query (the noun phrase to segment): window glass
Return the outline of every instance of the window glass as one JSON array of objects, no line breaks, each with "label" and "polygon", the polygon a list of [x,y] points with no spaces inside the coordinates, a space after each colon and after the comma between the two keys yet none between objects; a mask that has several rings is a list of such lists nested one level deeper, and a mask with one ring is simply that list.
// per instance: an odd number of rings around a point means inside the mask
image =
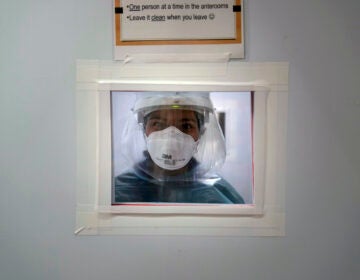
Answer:
[{"label": "window glass", "polygon": [[249,204],[253,203],[252,125],[252,94],[248,92],[126,92],[112,91],[111,96],[112,145],[112,201],[113,205],[128,203],[164,203]]}]

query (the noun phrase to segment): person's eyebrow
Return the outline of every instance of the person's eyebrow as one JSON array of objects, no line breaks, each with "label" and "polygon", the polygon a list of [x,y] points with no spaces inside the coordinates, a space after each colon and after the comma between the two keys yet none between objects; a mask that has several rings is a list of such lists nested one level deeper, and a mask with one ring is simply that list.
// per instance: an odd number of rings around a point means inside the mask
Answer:
[{"label": "person's eyebrow", "polygon": [[196,122],[198,121],[194,118],[182,118],[181,121],[184,122]]},{"label": "person's eyebrow", "polygon": [[156,119],[161,119],[161,117],[159,116],[151,116],[147,119],[151,120]]},{"label": "person's eyebrow", "polygon": [[159,114],[152,114],[147,117],[148,120],[157,119],[165,119]]}]

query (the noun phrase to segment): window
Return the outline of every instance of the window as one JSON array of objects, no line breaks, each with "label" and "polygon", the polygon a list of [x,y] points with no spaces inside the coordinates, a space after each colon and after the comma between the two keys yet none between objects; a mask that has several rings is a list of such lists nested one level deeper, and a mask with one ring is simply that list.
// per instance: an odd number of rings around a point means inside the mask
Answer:
[{"label": "window", "polygon": [[[127,202],[138,203],[176,203],[253,204],[252,117],[252,92],[125,92],[111,91],[112,167],[113,180],[112,185],[112,205],[123,205]],[[179,148],[181,153],[186,146],[193,150],[184,167],[176,167],[176,155],[167,155],[169,150]],[[148,153],[147,143],[153,139],[155,134],[149,139],[145,134],[145,125],[148,131],[154,127],[162,133],[159,138],[155,140],[152,153]],[[164,129],[171,125],[184,132],[181,137],[176,134],[175,139],[168,134],[163,134]],[[186,134],[190,134],[199,126],[197,142],[186,142],[182,137]],[[141,104],[147,116],[142,116],[141,109],[134,113],[134,106],[144,100],[151,104]],[[211,108],[203,107],[201,102],[205,95],[208,99]],[[165,165],[164,169],[152,161],[152,157],[160,157],[160,165]],[[178,102],[190,102],[190,105],[182,105]],[[200,104],[193,107],[198,99]],[[194,120],[186,118],[189,114]],[[196,146],[194,150],[192,144]],[[160,155],[155,154],[160,151]],[[165,160],[161,160],[166,155]]]},{"label": "window", "polygon": [[[250,235],[282,235],[284,231],[284,194],[286,131],[287,85],[287,71],[288,67],[286,63],[261,63],[255,64],[231,62],[225,67],[222,63],[215,68],[205,65],[169,65],[165,68],[160,65],[129,65],[108,61],[79,61],[77,77],[78,170],[77,175],[77,233],[86,234],[165,234]],[[243,199],[243,203],[233,203],[205,200],[174,200],[165,195],[166,199],[153,198],[144,201],[138,198],[132,201],[117,200],[115,193],[116,178],[137,162],[137,157],[132,162],[123,154],[135,147],[141,152],[148,151],[152,160],[151,149],[157,150],[162,144],[154,144],[156,148],[149,148],[146,138],[157,139],[149,133],[144,133],[146,125],[151,125],[158,128],[162,124],[160,131],[175,132],[185,139],[189,139],[189,134],[183,131],[196,122],[204,123],[204,130],[210,132],[213,127],[206,126],[211,117],[215,117],[218,130],[225,137],[226,151],[223,165],[211,160],[211,166],[222,167],[215,170],[218,177],[226,180]],[[208,94],[215,108],[210,114],[206,107],[202,118],[182,115],[181,120],[186,119],[185,123],[163,123],[164,117],[155,110],[156,114],[148,118],[149,114],[143,114],[134,107],[137,98],[147,95],[154,96],[159,94],[172,95],[183,94],[195,97]],[[201,155],[211,157],[209,150],[202,147],[203,136],[208,140],[214,153],[222,153],[221,147],[212,145],[219,142],[206,138],[202,125],[198,125],[199,134],[189,141],[191,145],[199,140],[196,149],[205,149]],[[134,139],[124,137],[124,129],[133,134],[135,127],[142,143],[133,142],[134,147],[130,149],[122,141]],[[160,152],[163,163],[177,164],[171,154]],[[201,166],[202,158],[197,153],[191,153],[189,163],[194,157]],[[198,80],[189,79],[188,71],[198,71]],[[191,111],[187,104],[179,104],[186,105],[175,113]],[[196,106],[196,114],[202,113],[200,106]]]}]

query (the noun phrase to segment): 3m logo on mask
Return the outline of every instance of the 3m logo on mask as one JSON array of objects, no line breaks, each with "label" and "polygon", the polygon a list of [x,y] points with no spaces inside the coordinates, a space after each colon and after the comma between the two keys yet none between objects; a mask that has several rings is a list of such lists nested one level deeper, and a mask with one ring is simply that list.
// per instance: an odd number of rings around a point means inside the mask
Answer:
[{"label": "3m logo on mask", "polygon": [[172,155],[166,154],[162,154],[162,158],[165,159],[172,159]]},{"label": "3m logo on mask", "polygon": [[172,160],[172,155],[168,154],[164,154],[163,152],[162,157],[163,160],[164,158],[164,164],[173,166],[177,163],[176,162],[175,160]]}]

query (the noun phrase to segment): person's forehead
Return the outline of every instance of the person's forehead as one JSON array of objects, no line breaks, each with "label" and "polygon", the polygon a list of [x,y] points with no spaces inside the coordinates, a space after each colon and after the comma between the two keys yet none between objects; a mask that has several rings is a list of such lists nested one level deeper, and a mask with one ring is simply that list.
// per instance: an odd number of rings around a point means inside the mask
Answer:
[{"label": "person's forehead", "polygon": [[166,119],[170,118],[183,119],[196,120],[196,116],[194,111],[189,110],[175,109],[162,109],[153,112],[149,114],[149,119],[158,118],[162,118]]}]

